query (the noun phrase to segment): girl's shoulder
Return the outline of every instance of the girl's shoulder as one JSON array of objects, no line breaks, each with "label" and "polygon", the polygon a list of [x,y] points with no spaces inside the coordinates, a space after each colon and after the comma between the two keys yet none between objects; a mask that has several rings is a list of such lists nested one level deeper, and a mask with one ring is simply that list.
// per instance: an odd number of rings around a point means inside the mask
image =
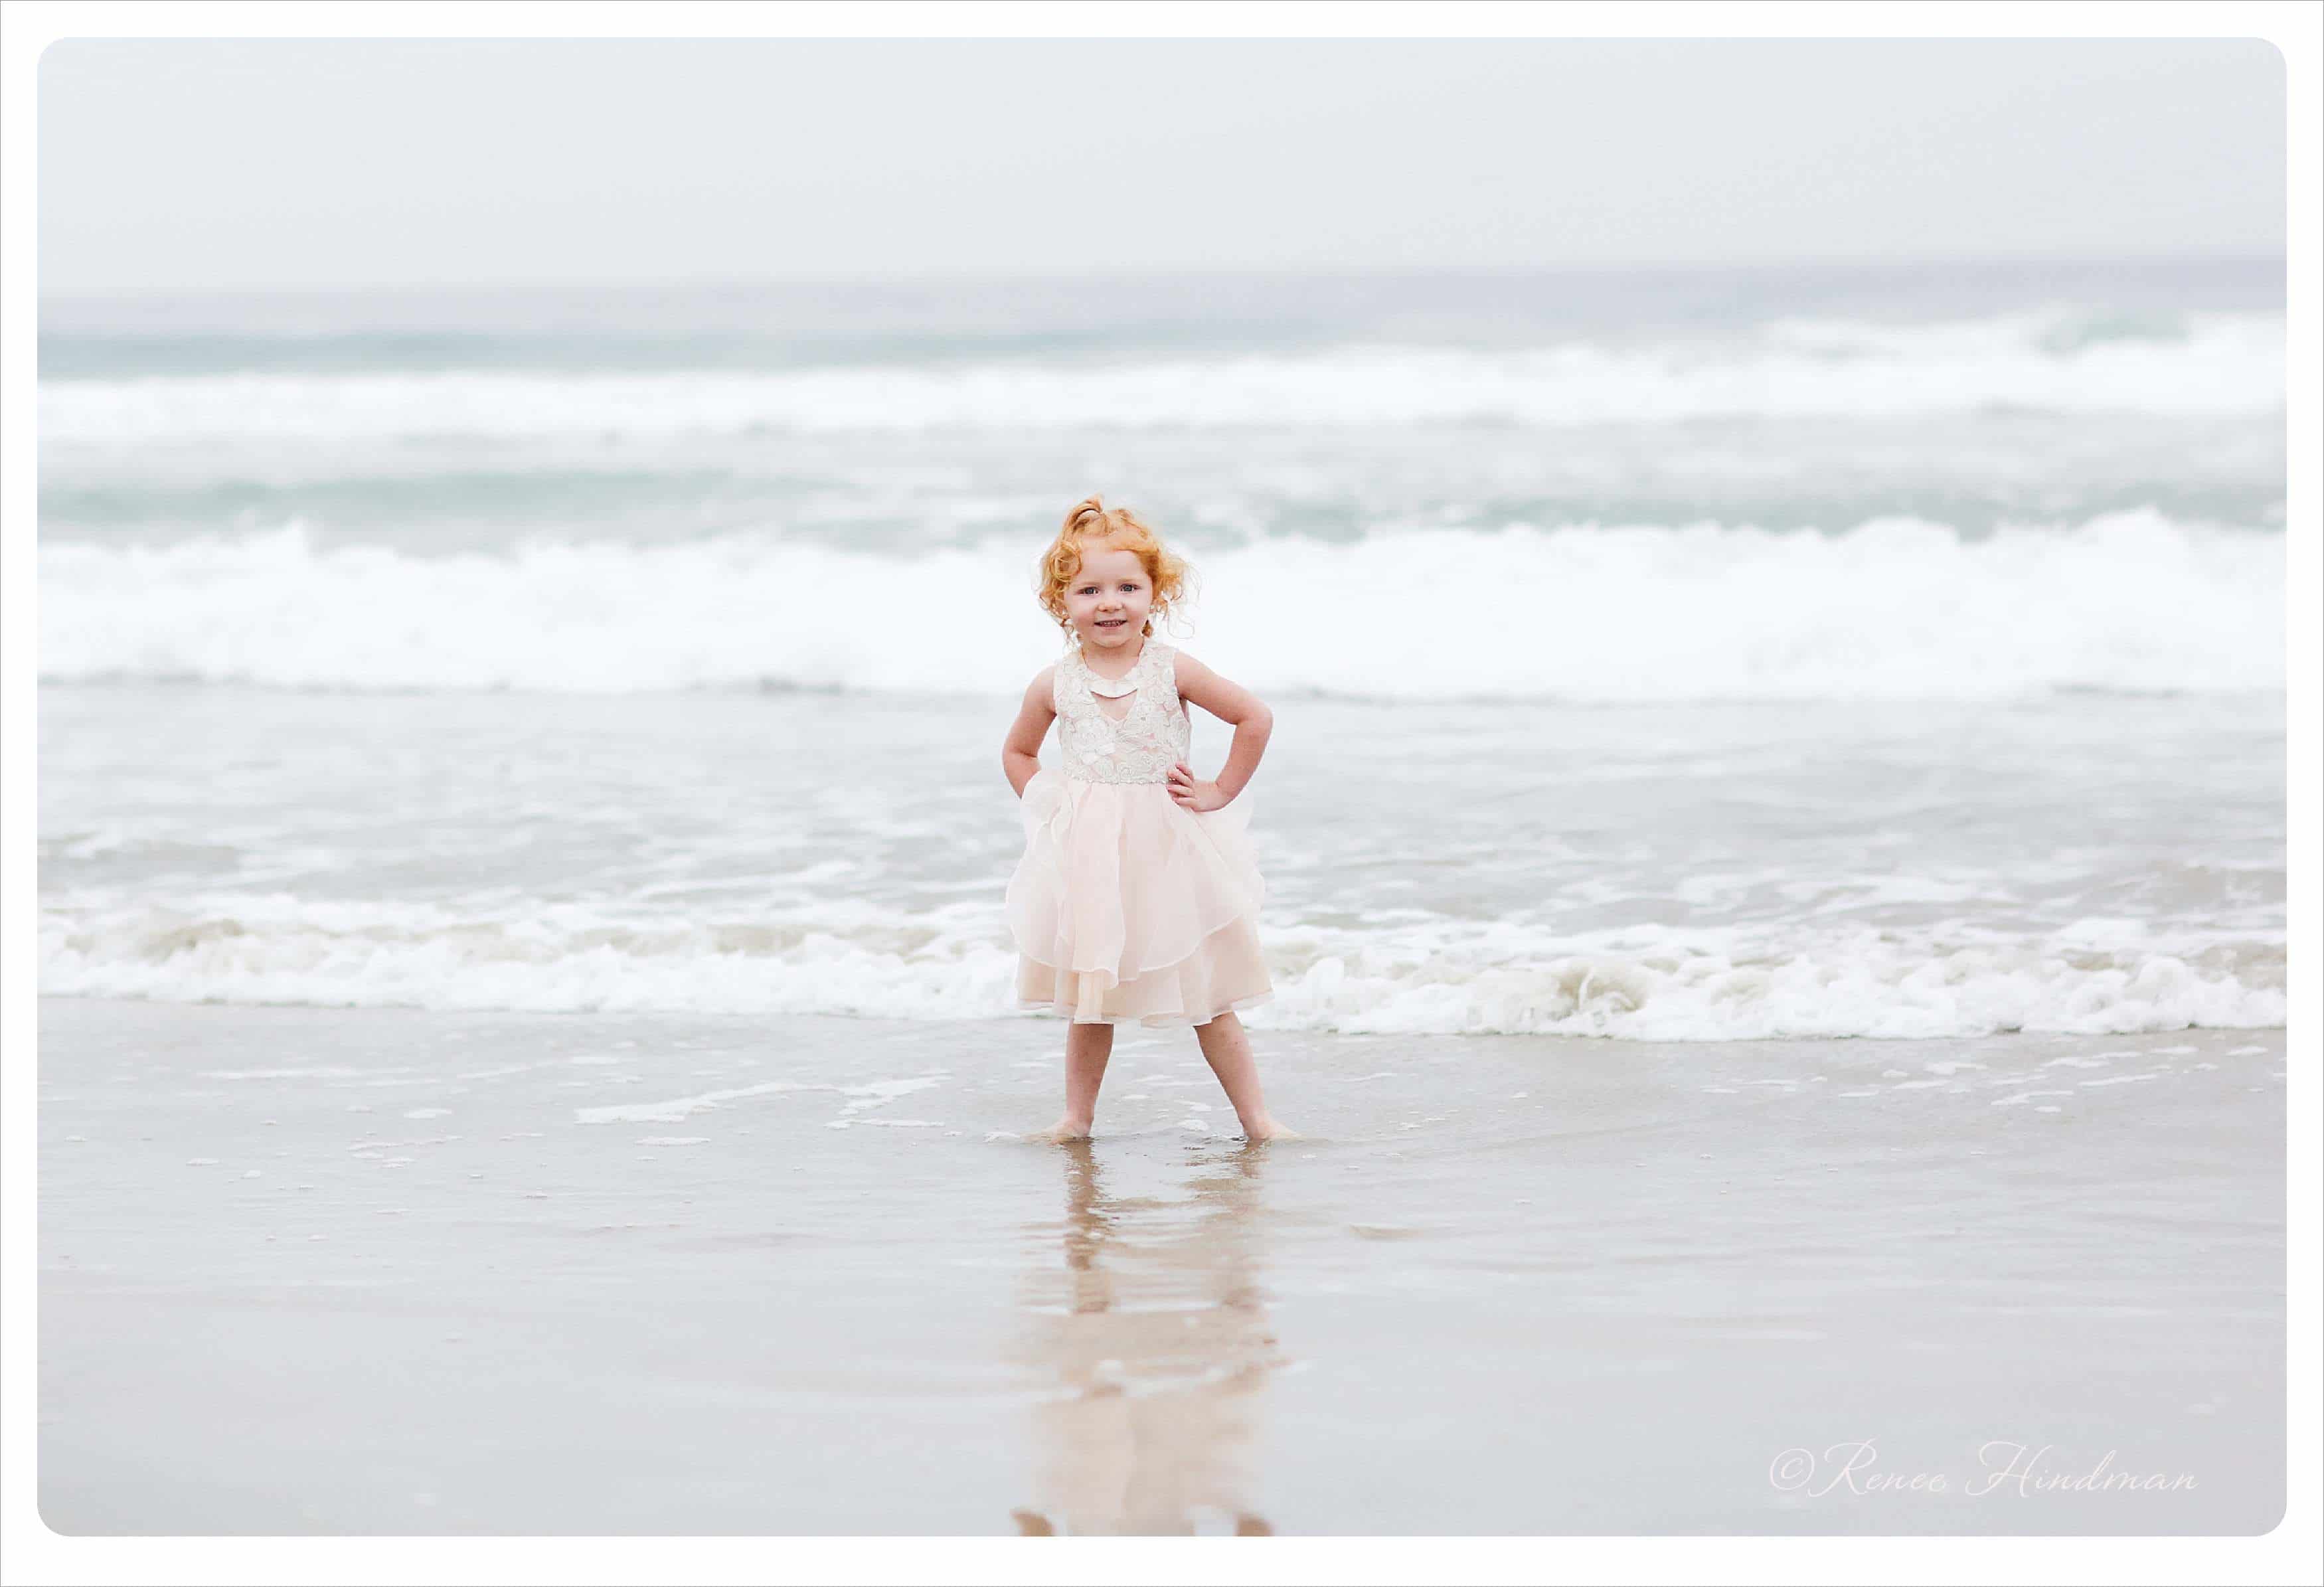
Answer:
[{"label": "girl's shoulder", "polygon": [[1046,665],[1035,676],[1027,687],[1025,697],[1028,704],[1053,706],[1061,662]]}]

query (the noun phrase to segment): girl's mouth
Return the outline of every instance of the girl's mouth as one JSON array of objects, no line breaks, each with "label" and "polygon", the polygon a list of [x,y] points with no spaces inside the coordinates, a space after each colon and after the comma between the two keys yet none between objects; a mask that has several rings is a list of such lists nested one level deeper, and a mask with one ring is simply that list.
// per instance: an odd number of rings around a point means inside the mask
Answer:
[{"label": "girl's mouth", "polygon": [[1098,620],[1096,625],[1102,627],[1119,627],[1126,623],[1126,619],[1115,619],[1113,620]]}]

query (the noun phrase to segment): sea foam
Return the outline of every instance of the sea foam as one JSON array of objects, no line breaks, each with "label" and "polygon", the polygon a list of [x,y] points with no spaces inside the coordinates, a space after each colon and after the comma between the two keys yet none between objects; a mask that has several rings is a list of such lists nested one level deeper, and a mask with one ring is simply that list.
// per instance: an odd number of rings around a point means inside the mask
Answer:
[{"label": "sea foam", "polygon": [[[1926,929],[1665,929],[1567,934],[1504,922],[1487,930],[1439,920],[1354,929],[1318,927],[1287,918],[1264,924],[1276,995],[1244,1016],[1253,1027],[1380,1033],[1556,1034],[1676,1042],[1809,1037],[1941,1038],[2022,1030],[2089,1033],[2282,1026],[2286,1013],[2282,934],[2153,931],[2136,921],[2083,921],[2054,932],[2010,937]],[[197,910],[139,902],[43,909],[39,985],[45,995],[452,1010],[806,1013],[935,1020],[1011,1017],[1014,958],[997,924],[921,927],[922,945],[899,953],[890,924],[806,930],[790,946],[737,952],[715,927],[495,918],[447,906],[373,902],[310,903],[276,895],[212,899]]]},{"label": "sea foam", "polygon": [[[2274,531],[2181,522],[2138,509],[2066,525],[2019,524],[1980,538],[1912,517],[1874,519],[1833,533],[1718,524],[1510,524],[1486,531],[1382,524],[1352,543],[1279,535],[1204,556],[1195,607],[1164,636],[1258,690],[1317,690],[1404,700],[1524,697],[1613,702],[1698,699],[1982,699],[2064,688],[2144,691],[2273,690],[2282,687],[2284,536]],[[278,531],[125,548],[78,540],[41,546],[41,671],[43,680],[180,679],[303,688],[630,691],[762,687],[1012,693],[1055,654],[1056,637],[1033,602],[1031,554],[990,542],[901,558],[747,531],[673,545],[529,541],[504,554],[413,555],[377,545],[323,546],[297,522]]]}]

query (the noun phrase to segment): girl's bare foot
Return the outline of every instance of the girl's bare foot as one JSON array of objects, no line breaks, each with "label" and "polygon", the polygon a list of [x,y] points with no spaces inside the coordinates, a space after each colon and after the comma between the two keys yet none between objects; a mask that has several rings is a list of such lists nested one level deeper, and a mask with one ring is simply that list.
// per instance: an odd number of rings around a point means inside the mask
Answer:
[{"label": "girl's bare foot", "polygon": [[1245,1136],[1248,1142],[1257,1144],[1274,1140],[1296,1140],[1303,1138],[1299,1133],[1277,1123],[1270,1118],[1264,1118],[1255,1124],[1245,1124]]},{"label": "girl's bare foot", "polygon": [[1092,1120],[1075,1120],[1067,1114],[1048,1129],[1040,1132],[1039,1139],[1059,1143],[1089,1140],[1091,1136]]}]

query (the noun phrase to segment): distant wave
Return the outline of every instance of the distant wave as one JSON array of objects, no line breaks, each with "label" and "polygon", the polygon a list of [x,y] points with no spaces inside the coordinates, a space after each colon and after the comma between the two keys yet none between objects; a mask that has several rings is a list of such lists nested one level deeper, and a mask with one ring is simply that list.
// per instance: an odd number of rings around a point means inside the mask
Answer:
[{"label": "distant wave", "polygon": [[[1944,1038],[2024,1030],[2093,1033],[2282,1026],[2286,1013],[2282,941],[2155,934],[2136,921],[2090,921],[2055,935],[2016,938],[1856,930],[1779,945],[1743,943],[1733,931],[1681,934],[1646,946],[1637,927],[1600,941],[1500,927],[1487,939],[1426,924],[1326,929],[1270,920],[1264,930],[1277,995],[1245,1016],[1256,1027],[1358,1032],[1570,1034],[1625,1040],[1711,1041],[1790,1037]],[[279,895],[213,898],[174,909],[140,900],[43,908],[39,984],[43,994],[327,1005],[586,1011],[811,1012],[931,1020],[1011,1016],[1012,960],[1002,932],[924,916],[908,934],[892,920],[628,921],[590,910],[518,905],[514,915],[383,901],[310,901]],[[909,953],[896,950],[900,936],[925,939]]]},{"label": "distant wave", "polygon": [[[1498,532],[1383,528],[1353,543],[1277,537],[1204,558],[1202,600],[1172,640],[1259,690],[1323,690],[1395,699],[1549,697],[1574,700],[1993,698],[2055,689],[2271,690],[2283,687],[2283,535],[2177,522],[2144,509],[2064,527],[2019,526],[1971,540],[1936,522],[1881,518],[1836,535],[1714,525],[1512,527]],[[278,531],[138,548],[66,540],[40,547],[41,674],[44,680],[187,679],[295,687],[620,691],[763,687],[1016,692],[1057,647],[1029,592],[1031,554],[983,543],[903,559],[749,533],[664,546],[524,542],[509,554],[420,557],[374,545],[318,548],[296,523]]]},{"label": "distant wave", "polygon": [[2284,323],[2277,315],[2221,312],[2163,324],[2026,313],[1909,327],[1805,318],[1771,323],[1751,336],[1614,343],[1578,341],[1499,349],[1369,343],[1295,353],[994,359],[945,364],[851,364],[774,371],[263,373],[43,381],[39,399],[42,439],[112,446],[211,436],[302,438],[636,436],[827,430],[1060,430],[1106,428],[1494,424],[1547,427],[1722,417],[1904,416],[2008,407],[2072,412],[2220,415],[2273,412],[2285,401]]}]

